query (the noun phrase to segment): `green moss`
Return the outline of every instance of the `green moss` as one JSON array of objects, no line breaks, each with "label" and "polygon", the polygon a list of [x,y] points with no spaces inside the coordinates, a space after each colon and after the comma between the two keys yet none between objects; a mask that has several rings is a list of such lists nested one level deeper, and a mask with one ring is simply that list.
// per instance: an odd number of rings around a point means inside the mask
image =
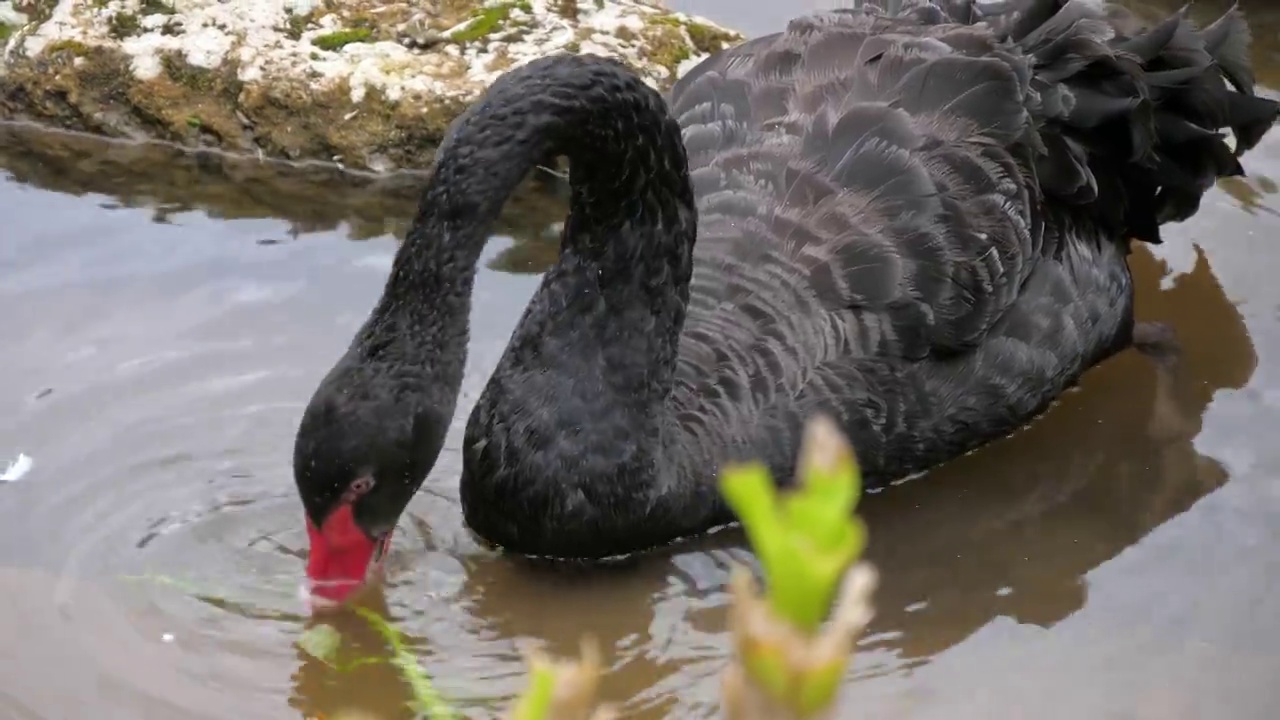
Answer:
[{"label": "green moss", "polygon": [[108,22],[108,34],[113,38],[118,40],[134,36],[139,34],[141,30],[141,23],[139,17],[132,13],[122,11],[113,14]]},{"label": "green moss", "polygon": [[512,10],[517,9],[527,13],[532,13],[532,7],[528,0],[516,0],[512,2],[506,2],[477,9],[468,25],[449,36],[451,40],[462,43],[475,41],[485,37],[500,29],[508,19]]},{"label": "green moss", "polygon": [[677,70],[678,66],[692,56],[691,50],[686,47],[674,47],[668,51],[657,56],[655,60],[664,66],[670,68],[673,73]]},{"label": "green moss", "polygon": [[505,4],[481,9],[468,25],[450,35],[450,39],[459,42],[471,42],[483,38],[495,30],[509,17],[511,5]]},{"label": "green moss", "polygon": [[700,23],[694,22],[686,22],[684,26],[693,46],[699,53],[708,54],[717,52],[740,41],[740,37],[733,33]]},{"label": "green moss", "polygon": [[651,24],[674,28],[682,30],[686,33],[693,48],[699,53],[707,54],[719,51],[743,39],[734,33],[701,23],[674,16],[661,16],[650,20]]},{"label": "green moss", "polygon": [[648,42],[646,57],[650,61],[669,69],[673,76],[677,70],[678,66],[692,55],[692,50],[679,24],[672,25],[669,18],[657,18],[652,21],[645,38]]},{"label": "green moss", "polygon": [[557,13],[566,19],[573,21],[577,21],[579,13],[578,0],[556,0],[554,4],[554,8]]},{"label": "green moss", "polygon": [[372,36],[372,29],[363,27],[340,30],[313,38],[311,43],[322,50],[335,52],[349,44],[360,42],[368,42]]},{"label": "green moss", "polygon": [[27,16],[29,21],[37,24],[41,24],[50,18],[59,1],[57,0],[36,0],[30,3],[24,8],[20,8]]},{"label": "green moss", "polygon": [[695,54],[707,54],[716,52],[741,40],[740,35],[678,16],[667,15],[650,18],[643,34],[647,47],[646,59],[668,69],[673,80],[681,64]]},{"label": "green moss", "polygon": [[142,30],[141,17],[153,15],[173,15],[175,10],[171,2],[167,0],[141,0],[137,13],[120,10],[114,13],[108,21],[108,34],[115,39],[122,39],[140,34]]},{"label": "green moss", "polygon": [[174,0],[141,0],[139,4],[139,10],[142,15],[148,15],[161,14],[170,15],[175,14],[176,10]]},{"label": "green moss", "polygon": [[61,39],[49,43],[45,48],[43,54],[50,55],[66,52],[78,57],[82,57],[88,54],[90,50],[88,46],[80,41],[69,39]]},{"label": "green moss", "polygon": [[310,14],[295,14],[291,12],[287,14],[286,27],[286,35],[291,39],[296,41],[301,39],[303,34],[311,22],[312,18]]},{"label": "green moss", "polygon": [[179,52],[167,52],[158,56],[163,70],[159,76],[132,85],[124,91],[132,115],[150,136],[199,146],[219,145],[242,151],[249,147],[242,121],[236,113],[236,102],[241,86],[236,77],[237,68],[233,60],[215,69],[204,68],[192,65]]},{"label": "green moss", "polygon": [[16,30],[18,28],[0,22],[0,43],[6,42]]},{"label": "green moss", "polygon": [[161,62],[167,76],[180,86],[203,93],[215,91],[217,84],[217,76],[213,70],[194,66],[187,62],[179,53],[167,53],[161,56]]}]

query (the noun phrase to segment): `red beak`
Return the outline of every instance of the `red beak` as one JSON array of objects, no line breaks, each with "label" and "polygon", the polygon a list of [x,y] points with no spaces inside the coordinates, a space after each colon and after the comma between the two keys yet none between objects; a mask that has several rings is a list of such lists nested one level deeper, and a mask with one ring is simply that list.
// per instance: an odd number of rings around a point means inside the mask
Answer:
[{"label": "red beak", "polygon": [[391,539],[390,533],[377,541],[371,539],[355,522],[351,504],[342,504],[317,528],[308,517],[307,525],[310,547],[307,569],[313,606],[336,606],[346,601],[365,584],[371,570],[384,558]]}]

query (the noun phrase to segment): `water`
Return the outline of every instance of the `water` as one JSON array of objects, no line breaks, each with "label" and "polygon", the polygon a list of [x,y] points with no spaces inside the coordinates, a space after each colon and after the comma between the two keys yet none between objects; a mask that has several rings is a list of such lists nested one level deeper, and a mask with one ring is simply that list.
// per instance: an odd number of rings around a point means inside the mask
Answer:
[{"label": "water", "polygon": [[[336,674],[292,646],[308,623],[295,594],[306,544],[288,469],[298,414],[377,296],[412,202],[412,181],[356,181],[319,168],[296,172],[9,128],[0,132],[0,206],[4,215],[0,262],[0,466],[26,452],[35,464],[20,482],[0,485],[0,718],[295,718],[353,707],[401,718],[408,692],[384,664]],[[1278,701],[1280,548],[1280,443],[1280,288],[1272,281],[1280,233],[1280,134],[1273,134],[1247,161],[1253,175],[1210,194],[1196,219],[1169,229],[1167,246],[1134,256],[1141,316],[1173,323],[1187,352],[1172,385],[1160,388],[1150,362],[1128,353],[1104,365],[1031,429],[864,502],[872,538],[871,557],[884,571],[877,616],[859,650],[844,697],[851,716],[883,718],[1270,718]],[[536,639],[556,653],[573,653],[583,632],[601,639],[611,666],[604,692],[634,718],[712,718],[728,640],[723,630],[729,567],[750,560],[734,534],[721,535],[623,570],[572,575],[537,573],[479,548],[461,526],[456,494],[460,426],[554,248],[555,206],[528,194],[509,209],[477,283],[470,368],[451,442],[398,532],[387,589],[368,600],[406,631],[440,686],[478,718],[492,717],[523,684],[522,644]],[[1280,12],[1249,6],[1261,79],[1280,87]],[[382,653],[374,634],[358,620],[337,621],[363,652]],[[748,32],[776,28],[788,12],[762,9],[746,19]],[[730,18],[730,4],[688,1],[695,11]]]}]

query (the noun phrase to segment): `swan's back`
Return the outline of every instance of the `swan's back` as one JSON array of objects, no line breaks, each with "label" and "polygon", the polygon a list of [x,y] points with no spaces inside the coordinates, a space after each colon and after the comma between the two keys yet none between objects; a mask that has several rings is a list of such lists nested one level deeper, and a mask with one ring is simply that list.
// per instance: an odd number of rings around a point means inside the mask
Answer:
[{"label": "swan's back", "polygon": [[[1254,101],[1244,50],[1248,32],[1235,12],[1200,34],[1179,17],[1123,44],[1114,10],[1083,1],[1040,0],[986,9],[993,19],[979,23],[977,6],[966,0],[908,2],[888,13],[866,8],[797,19],[782,33],[756,39],[706,60],[677,83],[670,101],[682,124],[700,216],[695,271],[671,409],[690,464],[684,470],[777,447],[776,465],[788,462],[802,415],[820,409],[840,415],[847,430],[884,432],[886,424],[917,429],[898,441],[911,445],[929,432],[904,413],[945,412],[947,404],[981,401],[962,395],[979,370],[963,364],[977,350],[1011,337],[1018,341],[983,363],[984,393],[1023,392],[988,428],[970,428],[974,436],[920,455],[943,456],[976,443],[983,432],[1043,405],[1085,369],[1127,342],[1129,298],[1125,237],[1158,242],[1158,224],[1190,215],[1214,179],[1240,168],[1214,131],[1235,124],[1242,150],[1256,142],[1274,116],[1274,106]],[[1238,85],[1240,102],[1230,106],[1223,77]],[[865,387],[870,373],[882,375],[873,393]],[[1164,106],[1146,102],[1159,92],[1167,95]],[[1053,318],[1051,305],[1074,307]]]}]

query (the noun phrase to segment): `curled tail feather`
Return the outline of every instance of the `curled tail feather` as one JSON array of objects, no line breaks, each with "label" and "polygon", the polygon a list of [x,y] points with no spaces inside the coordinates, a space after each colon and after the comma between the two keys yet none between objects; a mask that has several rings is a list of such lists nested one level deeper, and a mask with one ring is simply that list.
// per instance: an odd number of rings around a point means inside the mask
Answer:
[{"label": "curled tail feather", "polygon": [[[1097,0],[1016,0],[980,4],[971,0],[889,0],[885,14],[911,17],[923,23],[984,24],[1031,61],[1029,104],[1038,148],[1034,165],[1042,194],[1088,208],[1109,232],[1148,242],[1160,243],[1159,225],[1184,220],[1197,212],[1203,194],[1220,178],[1244,174],[1238,158],[1259,142],[1280,115],[1280,103],[1256,96],[1249,56],[1250,33],[1242,12],[1235,6],[1203,30],[1192,25],[1185,9],[1146,29],[1124,8]],[[1228,143],[1227,130],[1234,136],[1234,148]],[[869,4],[860,9],[877,13]]]}]

